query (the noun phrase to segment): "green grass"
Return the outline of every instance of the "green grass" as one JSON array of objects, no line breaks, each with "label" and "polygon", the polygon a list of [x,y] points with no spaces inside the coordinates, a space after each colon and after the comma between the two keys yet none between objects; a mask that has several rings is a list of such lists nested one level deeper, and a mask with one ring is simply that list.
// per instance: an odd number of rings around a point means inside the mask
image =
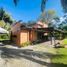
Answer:
[{"label": "green grass", "polygon": [[62,45],[64,45],[62,46],[67,45],[67,38],[66,38],[62,40]]},{"label": "green grass", "polygon": [[57,54],[52,56],[52,60],[51,58],[52,62],[52,67],[67,67],[67,48],[61,48],[56,50]]}]

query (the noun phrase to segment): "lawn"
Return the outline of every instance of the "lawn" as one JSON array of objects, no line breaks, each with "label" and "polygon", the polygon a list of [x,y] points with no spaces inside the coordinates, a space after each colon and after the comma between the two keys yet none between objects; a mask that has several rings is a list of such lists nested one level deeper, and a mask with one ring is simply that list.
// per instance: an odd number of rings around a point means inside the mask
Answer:
[{"label": "lawn", "polygon": [[58,48],[60,49],[56,49],[57,54],[53,55],[51,59],[52,63],[52,67],[67,67],[67,48]]},{"label": "lawn", "polygon": [[39,50],[43,50],[42,51],[46,50],[46,51],[49,55],[51,59],[51,62],[50,67],[67,67],[67,48],[49,48],[45,45],[41,45],[43,44],[39,45],[36,47],[35,48]]},{"label": "lawn", "polygon": [[62,44],[65,45],[67,45],[67,38],[66,38],[62,40]]}]

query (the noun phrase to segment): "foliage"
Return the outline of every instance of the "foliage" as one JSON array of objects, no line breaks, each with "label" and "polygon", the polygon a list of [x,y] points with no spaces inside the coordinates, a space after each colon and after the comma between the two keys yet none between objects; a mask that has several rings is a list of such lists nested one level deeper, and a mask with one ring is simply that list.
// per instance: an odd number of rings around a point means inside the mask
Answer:
[{"label": "foliage", "polygon": [[55,16],[55,11],[53,10],[49,10],[44,12],[40,15],[39,20],[41,20],[43,22],[47,23],[48,25]]},{"label": "foliage", "polygon": [[2,20],[0,20],[0,27],[4,27],[5,26],[5,22]]},{"label": "foliage", "polygon": [[5,34],[1,34],[0,37],[0,41],[5,40],[9,40],[9,35]]},{"label": "foliage", "polygon": [[6,29],[6,30],[10,30],[10,26],[13,22],[13,21],[10,15],[8,13],[7,14],[3,8],[0,8],[0,27],[2,27]]},{"label": "foliage", "polygon": [[61,0],[61,4],[63,8],[63,10],[66,14],[67,12],[67,0]]},{"label": "foliage", "polygon": [[13,1],[15,5],[16,7],[17,5],[19,0],[13,0]]},{"label": "foliage", "polygon": [[57,17],[53,18],[53,20],[51,22],[53,27],[56,28],[60,29],[64,31],[67,31],[67,14],[65,14],[65,15],[61,17]]},{"label": "foliage", "polygon": [[67,25],[66,25],[61,28],[66,31],[67,31]]},{"label": "foliage", "polygon": [[7,30],[9,31],[11,26],[9,23],[5,23],[2,19],[0,22],[0,27],[2,27]]},{"label": "foliage", "polygon": [[45,10],[45,8],[47,0],[42,0],[41,5],[41,11],[44,12]]},{"label": "foliage", "polygon": [[[64,12],[67,13],[67,0],[60,0],[61,2],[62,7]],[[47,0],[42,0],[41,5],[41,11],[44,12]]]},{"label": "foliage", "polygon": [[11,25],[8,23],[7,23],[4,28],[9,31],[11,29]]},{"label": "foliage", "polygon": [[0,20],[0,27],[2,27],[7,30],[9,31],[11,26],[9,23],[6,23],[2,20]]},{"label": "foliage", "polygon": [[[67,0],[60,0],[61,2],[62,7],[64,12],[67,13]],[[47,0],[42,0],[41,5],[41,11],[44,12]]]},{"label": "foliage", "polygon": [[6,23],[8,23],[12,24],[13,22],[13,21],[10,15],[8,13],[7,14],[3,8],[0,8],[0,20],[2,20]]},{"label": "foliage", "polygon": [[[63,10],[66,14],[67,10],[67,0],[60,0],[61,2],[62,8],[63,6]],[[42,0],[41,3],[41,11],[44,12],[45,10],[46,2],[49,0]],[[13,1],[16,7],[17,3],[18,5],[19,0],[13,0]]]},{"label": "foliage", "polygon": [[26,46],[31,45],[31,42],[29,40],[28,42],[23,43],[19,46],[23,47]]},{"label": "foliage", "polygon": [[33,20],[29,21],[25,24],[29,27],[33,27],[36,23],[36,21],[31,21]]},{"label": "foliage", "polygon": [[[41,11],[44,12],[45,8],[45,7],[47,0],[42,0],[41,3]],[[20,0],[13,0],[13,2],[15,5],[16,7],[17,5],[19,1]]]},{"label": "foliage", "polygon": [[2,20],[5,13],[4,9],[2,8],[0,8],[0,20]]}]

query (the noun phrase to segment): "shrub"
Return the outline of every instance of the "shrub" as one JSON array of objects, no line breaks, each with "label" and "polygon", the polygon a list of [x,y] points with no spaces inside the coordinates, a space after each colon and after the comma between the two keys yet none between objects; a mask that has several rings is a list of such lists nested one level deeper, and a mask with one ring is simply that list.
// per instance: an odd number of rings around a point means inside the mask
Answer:
[{"label": "shrub", "polygon": [[31,42],[29,40],[28,42],[23,43],[19,46],[23,47],[26,46],[31,45]]},{"label": "shrub", "polygon": [[0,40],[9,40],[9,36],[6,34],[1,34],[0,36]]}]

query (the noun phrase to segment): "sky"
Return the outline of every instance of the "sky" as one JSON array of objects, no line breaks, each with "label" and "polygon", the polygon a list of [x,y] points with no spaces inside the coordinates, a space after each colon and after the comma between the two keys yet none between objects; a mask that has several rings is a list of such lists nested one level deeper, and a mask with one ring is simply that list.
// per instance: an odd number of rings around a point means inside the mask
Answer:
[{"label": "sky", "polygon": [[[14,5],[13,0],[0,0],[0,7],[3,7],[5,11],[11,15],[13,19],[17,20],[15,21],[22,20],[25,22],[32,20],[35,20],[40,16],[41,12],[41,7],[40,9],[41,4],[41,0],[19,0],[19,2],[17,6]],[[56,11],[56,13],[58,16],[62,16],[63,15],[63,11],[61,5],[60,0],[48,0],[46,4],[46,10],[50,10],[51,9]]]}]

